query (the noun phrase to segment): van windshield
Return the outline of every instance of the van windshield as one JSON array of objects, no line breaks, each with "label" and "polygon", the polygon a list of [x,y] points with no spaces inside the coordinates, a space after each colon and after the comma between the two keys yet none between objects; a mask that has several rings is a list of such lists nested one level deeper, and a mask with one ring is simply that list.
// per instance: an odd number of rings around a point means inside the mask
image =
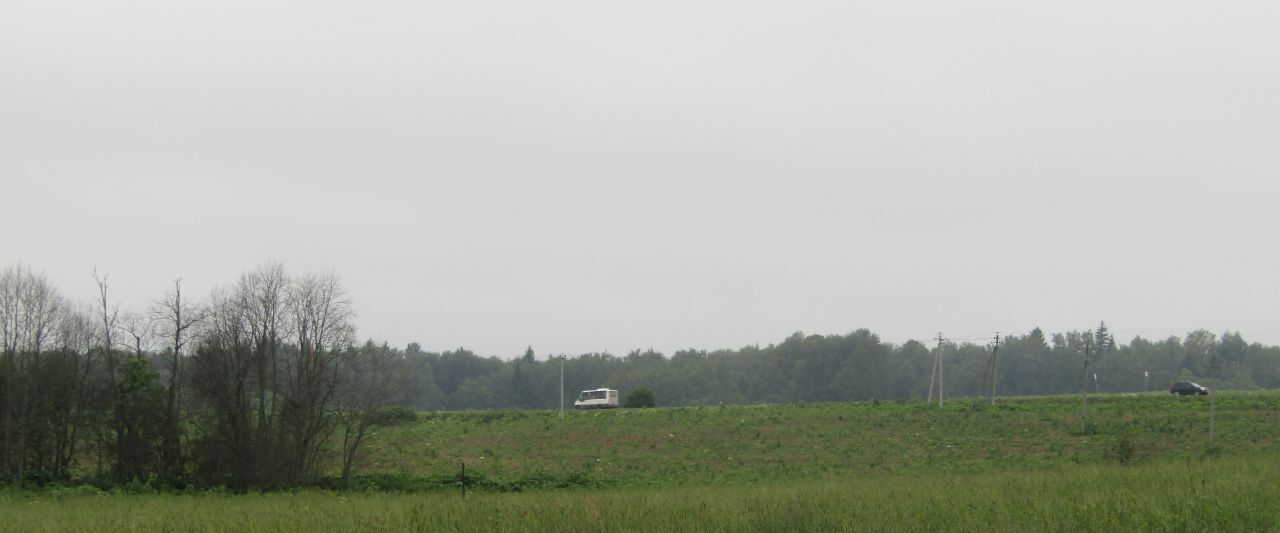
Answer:
[{"label": "van windshield", "polygon": [[579,394],[578,401],[606,399],[607,395],[607,391],[584,391]]}]

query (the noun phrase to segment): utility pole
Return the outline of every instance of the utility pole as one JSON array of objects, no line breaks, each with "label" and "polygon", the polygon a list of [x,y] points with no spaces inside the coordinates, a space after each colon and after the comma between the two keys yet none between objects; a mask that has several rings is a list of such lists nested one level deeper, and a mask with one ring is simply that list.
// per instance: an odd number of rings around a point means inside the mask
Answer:
[{"label": "utility pole", "polygon": [[[940,332],[937,337],[938,343],[933,361],[929,386],[929,393],[927,401],[927,405],[932,404],[933,393],[936,377],[938,372],[943,338]],[[939,386],[939,391],[941,395],[941,389]]]},{"label": "utility pole", "polygon": [[990,403],[993,407],[996,390],[997,377],[998,359],[998,352],[1001,342],[998,331],[995,337],[992,354],[991,367]]},{"label": "utility pole", "polygon": [[1217,366],[1216,359],[1216,351],[1211,346],[1210,350],[1213,350],[1211,357],[1210,371],[1211,375],[1211,386],[1209,390],[1211,408],[1209,430],[1209,447],[1212,449],[1215,443],[1215,426],[1216,404],[1215,400],[1216,396],[1216,390],[1217,386],[1216,379]]},{"label": "utility pole", "polygon": [[1086,340],[1084,354],[1084,374],[1082,394],[1083,402],[1081,420],[1081,433],[1083,436],[1086,432],[1086,425],[1088,409],[1088,393],[1089,359],[1091,344]]},{"label": "utility pole", "polygon": [[938,376],[939,404],[940,410],[944,405],[944,392],[943,385],[945,381],[943,369],[944,369],[944,363],[942,348],[943,338],[940,332],[938,338],[938,351],[937,358]]},{"label": "utility pole", "polygon": [[980,402],[982,388],[989,387],[989,400],[992,406],[994,403],[997,356],[1000,343],[999,335],[997,331],[992,349],[992,353],[984,370],[984,374],[977,388],[975,395],[975,404]]}]

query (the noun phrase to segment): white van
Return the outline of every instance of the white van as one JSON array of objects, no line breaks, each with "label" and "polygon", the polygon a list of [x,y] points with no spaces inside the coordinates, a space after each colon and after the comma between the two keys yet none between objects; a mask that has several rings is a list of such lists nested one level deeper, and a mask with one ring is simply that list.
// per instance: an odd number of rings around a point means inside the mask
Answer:
[{"label": "white van", "polygon": [[618,391],[612,389],[600,388],[601,389],[588,390],[582,391],[574,403],[575,408],[579,409],[602,408],[619,408]]}]

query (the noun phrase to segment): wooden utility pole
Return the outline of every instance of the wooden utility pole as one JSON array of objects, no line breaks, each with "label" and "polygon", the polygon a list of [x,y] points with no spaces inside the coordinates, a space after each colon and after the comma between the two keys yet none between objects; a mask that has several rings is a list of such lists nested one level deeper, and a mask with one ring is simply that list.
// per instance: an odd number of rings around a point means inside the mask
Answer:
[{"label": "wooden utility pole", "polygon": [[1088,393],[1089,361],[1090,352],[1091,348],[1090,343],[1086,340],[1084,354],[1084,375],[1082,393],[1083,402],[1081,420],[1081,434],[1086,434],[1086,425],[1088,409]]},{"label": "wooden utility pole", "polygon": [[996,391],[998,360],[998,352],[1001,342],[998,331],[995,337],[991,359],[991,373],[990,396],[990,404],[994,406],[994,402]]},{"label": "wooden utility pole", "polygon": [[[937,337],[938,345],[935,351],[931,372],[927,405],[932,403],[933,393],[935,382],[935,378],[937,377],[939,370],[942,344],[943,338],[940,332]],[[941,398],[941,387],[939,383],[939,398]]]},{"label": "wooden utility pole", "polygon": [[1211,374],[1211,386],[1209,389],[1211,408],[1209,430],[1209,447],[1213,448],[1215,441],[1215,437],[1216,395],[1216,387],[1217,389],[1216,376],[1217,367],[1216,358],[1216,349],[1211,356],[1210,372]]},{"label": "wooden utility pole", "polygon": [[944,405],[944,390],[943,385],[945,381],[944,378],[944,362],[942,348],[943,338],[940,332],[939,334],[938,339],[938,347],[937,360],[938,374],[939,404],[940,410]]},{"label": "wooden utility pole", "polygon": [[998,331],[992,346],[992,353],[984,370],[984,374],[977,388],[975,395],[975,403],[980,402],[981,396],[981,389],[985,387],[989,389],[989,402],[994,405],[997,356],[1000,342]]}]

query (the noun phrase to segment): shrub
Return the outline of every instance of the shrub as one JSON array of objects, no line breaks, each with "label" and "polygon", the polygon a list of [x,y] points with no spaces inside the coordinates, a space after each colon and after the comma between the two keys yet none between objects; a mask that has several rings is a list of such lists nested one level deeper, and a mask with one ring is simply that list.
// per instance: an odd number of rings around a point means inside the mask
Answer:
[{"label": "shrub", "polygon": [[653,392],[645,388],[639,388],[629,393],[626,397],[624,404],[624,408],[632,408],[655,407],[656,403]]},{"label": "shrub", "polygon": [[391,426],[417,422],[418,417],[417,412],[413,409],[408,407],[398,406],[386,406],[378,408],[373,414],[372,419],[374,425],[383,426]]}]

